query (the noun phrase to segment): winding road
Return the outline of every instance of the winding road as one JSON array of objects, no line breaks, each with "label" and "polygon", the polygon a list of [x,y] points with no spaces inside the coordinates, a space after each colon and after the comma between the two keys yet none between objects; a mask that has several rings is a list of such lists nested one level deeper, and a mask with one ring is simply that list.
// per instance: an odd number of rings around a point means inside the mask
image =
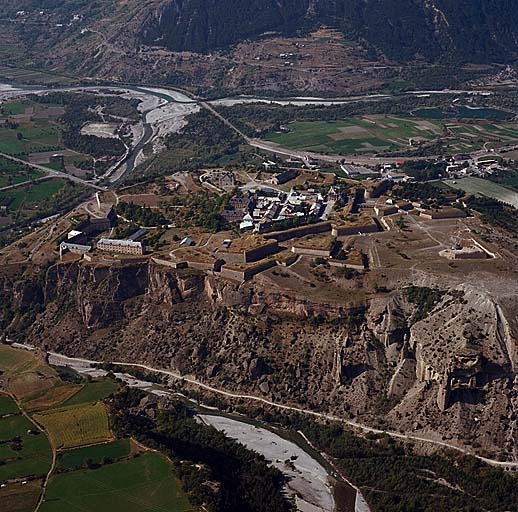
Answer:
[{"label": "winding road", "polygon": [[[61,178],[101,191],[107,190],[107,187],[102,187],[91,182],[80,178],[70,174],[63,172],[54,170],[47,167],[29,162],[5,153],[0,152],[0,156],[4,158],[24,165],[45,173],[47,178]],[[16,185],[16,187],[22,186],[24,184],[22,183]]]},{"label": "winding road", "polygon": [[[378,429],[352,420],[348,420],[338,416],[280,403],[255,395],[232,392],[206,384],[190,376],[186,376],[174,371],[155,368],[144,364],[110,361],[115,365],[126,367],[132,367],[167,376],[228,398],[249,400],[260,403],[282,410],[294,412],[313,417],[340,423],[367,433],[382,434],[396,439],[426,443],[450,449],[476,458],[492,466],[514,470],[518,470],[518,462],[504,462],[478,455],[466,449],[447,442],[433,439],[418,435]],[[53,352],[49,352],[49,356],[56,359],[62,364],[71,363],[81,363],[89,365],[106,363],[106,361],[99,361],[69,357]],[[34,347],[18,343],[13,346],[34,351]]]}]

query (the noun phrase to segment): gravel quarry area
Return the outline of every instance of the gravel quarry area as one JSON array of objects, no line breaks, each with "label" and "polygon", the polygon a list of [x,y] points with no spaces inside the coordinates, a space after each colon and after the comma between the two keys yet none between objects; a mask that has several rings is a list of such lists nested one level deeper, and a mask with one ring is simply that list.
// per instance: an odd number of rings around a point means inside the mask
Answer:
[{"label": "gravel quarry area", "polygon": [[116,133],[119,125],[114,123],[89,123],[82,127],[81,132],[82,135],[87,135],[94,136],[102,138],[118,138]]},{"label": "gravel quarry area", "polygon": [[286,440],[271,431],[224,417],[208,415],[199,415],[200,419],[205,423],[223,432],[229,437],[235,439],[248,448],[261,454],[291,480],[287,484],[288,494],[295,497],[297,508],[300,512],[332,512],[336,509],[333,493],[326,469],[317,461],[311,457],[301,448],[294,443]]}]

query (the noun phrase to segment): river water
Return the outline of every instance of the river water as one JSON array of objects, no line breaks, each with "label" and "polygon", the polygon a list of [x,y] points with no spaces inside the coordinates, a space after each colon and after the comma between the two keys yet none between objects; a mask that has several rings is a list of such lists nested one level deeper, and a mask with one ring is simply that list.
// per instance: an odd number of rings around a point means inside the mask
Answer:
[{"label": "river water", "polygon": [[[178,393],[174,393],[163,386],[142,380],[125,373],[115,373],[116,377],[128,385],[158,396],[180,398],[189,402],[199,413],[198,417],[200,421],[226,433],[226,435],[242,443],[248,448],[261,454],[287,477],[286,493],[294,499],[299,512],[371,512],[359,490],[340,476],[323,456],[312,447],[300,433],[285,431],[245,417],[241,415],[229,414],[212,407],[204,406]],[[49,357],[49,364],[68,367],[83,375],[88,375],[94,378],[106,376],[107,371],[93,367],[96,362],[83,359],[68,357],[52,353]],[[27,349],[31,347],[16,344],[20,347]],[[339,500],[334,498],[339,495]]]}]

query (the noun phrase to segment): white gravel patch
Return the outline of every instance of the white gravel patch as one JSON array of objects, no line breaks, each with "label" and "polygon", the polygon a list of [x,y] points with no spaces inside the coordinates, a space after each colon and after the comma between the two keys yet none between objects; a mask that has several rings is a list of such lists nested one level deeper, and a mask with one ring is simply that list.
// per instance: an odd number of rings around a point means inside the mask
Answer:
[{"label": "white gravel patch", "polygon": [[143,90],[149,91],[164,95],[170,97],[173,101],[183,103],[188,103],[193,102],[193,99],[186,95],[180,92],[162,88],[148,87],[142,87]]},{"label": "white gravel patch", "polygon": [[[165,148],[164,139],[167,135],[177,133],[188,124],[187,117],[192,114],[199,112],[201,108],[199,105],[193,104],[169,103],[146,114],[146,122],[151,125],[154,133],[153,139],[153,151],[155,154],[159,153]],[[139,160],[145,159],[139,155]]]},{"label": "white gravel patch", "polygon": [[133,147],[137,145],[138,143],[142,138],[144,134],[144,128],[143,124],[139,122],[138,124],[131,125],[132,141],[132,145]]},{"label": "white gravel patch", "polygon": [[114,123],[89,123],[82,127],[81,132],[82,135],[89,135],[98,137],[103,138],[117,138],[116,132],[119,125]]},{"label": "white gravel patch", "polygon": [[316,98],[307,99],[295,98],[283,100],[281,99],[255,98],[247,97],[238,97],[234,98],[225,98],[208,102],[213,106],[217,107],[218,106],[230,107],[238,105],[258,103],[269,104],[273,104],[283,106],[291,105],[294,106],[322,105],[324,106],[339,105],[350,103],[350,100],[337,100],[333,101]]},{"label": "white gravel patch", "polygon": [[326,469],[297,445],[265,429],[220,416],[200,415],[201,419],[206,423],[225,433],[229,437],[237,440],[248,448],[261,454],[291,480],[287,483],[287,491],[289,495],[294,497],[298,510],[302,512],[333,512],[335,508],[335,503],[331,486]]},{"label": "white gravel patch", "polygon": [[167,100],[153,95],[141,92],[129,90],[120,97],[127,99],[136,99],[140,101],[137,110],[142,113],[148,112],[157,108],[167,103]]}]

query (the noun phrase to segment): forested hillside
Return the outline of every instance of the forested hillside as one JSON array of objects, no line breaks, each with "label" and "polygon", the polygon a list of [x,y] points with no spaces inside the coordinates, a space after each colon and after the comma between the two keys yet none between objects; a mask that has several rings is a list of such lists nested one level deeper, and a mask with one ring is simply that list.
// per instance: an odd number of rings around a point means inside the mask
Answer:
[{"label": "forested hillside", "polygon": [[361,40],[392,58],[403,60],[418,58],[433,60],[444,58],[455,60],[487,62],[514,60],[518,54],[518,27],[514,20],[518,19],[518,2],[509,0],[362,0],[171,0],[146,23],[142,30],[142,38],[146,43],[162,45],[174,50],[206,52],[272,31],[290,35],[324,24],[342,29],[347,36]]}]

